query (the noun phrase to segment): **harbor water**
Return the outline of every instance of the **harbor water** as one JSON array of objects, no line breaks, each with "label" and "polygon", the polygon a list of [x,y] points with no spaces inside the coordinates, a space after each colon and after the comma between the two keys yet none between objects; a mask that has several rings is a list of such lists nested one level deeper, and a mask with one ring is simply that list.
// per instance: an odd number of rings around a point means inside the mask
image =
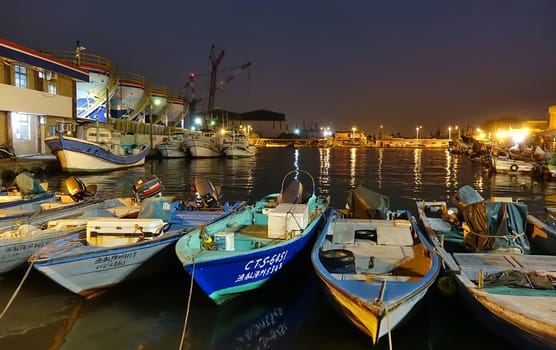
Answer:
[{"label": "harbor water", "polygon": [[[301,349],[305,348],[354,350],[372,348],[370,339],[341,317],[328,303],[312,270],[309,255],[304,253],[261,288],[221,306],[216,306],[193,284],[178,262],[164,271],[117,286],[94,298],[86,300],[66,290],[33,269],[25,280],[25,268],[0,276],[0,306],[10,305],[0,322],[0,349],[75,349],[84,350],[103,349]],[[97,184],[97,197],[129,196],[135,180],[155,173],[165,184],[165,194],[186,198],[194,175],[205,176],[221,189],[222,201],[245,200],[252,203],[267,193],[280,191],[284,174],[293,169],[304,169],[313,175],[317,194],[330,196],[332,206],[342,207],[350,189],[360,184],[389,196],[393,209],[408,208],[416,216],[415,199],[450,200],[462,185],[471,185],[485,197],[511,197],[527,204],[530,213],[541,214],[545,205],[556,205],[556,182],[532,179],[529,175],[509,174],[490,174],[482,171],[479,164],[462,155],[455,155],[441,149],[349,148],[261,148],[255,157],[243,159],[151,159],[144,166],[109,173],[78,176],[87,184]],[[477,322],[456,298],[441,297],[433,287],[418,308],[405,323],[390,333],[393,349],[513,349],[512,339],[501,339]],[[51,189],[63,190],[64,174],[49,174],[44,177]],[[389,349],[388,339],[383,337],[375,349]],[[306,190],[312,186],[311,182],[301,177]]]}]

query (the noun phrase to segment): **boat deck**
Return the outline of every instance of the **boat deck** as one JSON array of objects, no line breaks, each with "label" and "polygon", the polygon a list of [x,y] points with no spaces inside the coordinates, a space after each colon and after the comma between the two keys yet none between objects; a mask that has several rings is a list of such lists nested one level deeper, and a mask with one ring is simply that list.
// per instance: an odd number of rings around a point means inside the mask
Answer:
[{"label": "boat deck", "polygon": [[537,271],[543,271],[556,273],[556,257],[547,255],[509,255],[480,253],[454,253],[453,256],[463,272],[471,281],[477,281],[480,271],[485,275],[508,270],[516,270],[524,272]]},{"label": "boat deck", "polygon": [[[363,280],[367,281],[378,280],[405,281],[415,280],[421,278],[429,271],[431,264],[431,257],[423,244],[414,241],[412,228],[410,222],[406,220],[375,220],[347,219],[347,221],[339,220],[335,223],[334,232],[330,240],[326,239],[323,244],[322,249],[326,250],[333,249],[343,249],[353,252],[355,259],[354,270],[338,273],[333,273],[334,277],[341,280]],[[374,232],[376,238],[362,237],[357,235],[357,231]]]}]

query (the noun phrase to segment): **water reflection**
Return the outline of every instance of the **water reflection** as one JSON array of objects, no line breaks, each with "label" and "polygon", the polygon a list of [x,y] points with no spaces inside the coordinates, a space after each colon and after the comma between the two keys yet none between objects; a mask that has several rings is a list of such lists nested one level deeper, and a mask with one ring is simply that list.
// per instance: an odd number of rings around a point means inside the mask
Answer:
[{"label": "water reflection", "polygon": [[414,178],[413,186],[414,192],[416,196],[416,198],[421,191],[422,187],[422,182],[421,178],[422,174],[422,150],[421,148],[417,148],[413,150],[414,154],[414,166],[413,170]]},{"label": "water reflection", "polygon": [[319,148],[319,155],[320,163],[318,181],[318,186],[320,189],[320,193],[324,196],[329,196],[330,176],[329,172],[330,168],[330,160],[331,148]]},{"label": "water reflection", "polygon": [[356,177],[357,161],[357,156],[358,148],[351,148],[350,151],[350,163],[349,170],[350,180],[350,185],[352,188],[356,186],[356,182],[355,181]]},{"label": "water reflection", "polygon": [[378,152],[377,171],[376,170],[377,176],[377,186],[379,190],[382,188],[383,180],[383,167],[384,149],[380,148],[376,151]]},{"label": "water reflection", "polygon": [[[255,200],[272,191],[279,191],[283,176],[293,168],[303,169],[318,177],[317,192],[331,196],[332,206],[341,207],[349,191],[359,183],[391,197],[392,208],[406,208],[415,213],[415,197],[431,200],[450,198],[464,183],[476,187],[486,199],[492,196],[511,196],[528,204],[530,211],[541,210],[544,204],[556,205],[556,182],[534,180],[526,175],[490,174],[482,172],[479,164],[464,156],[447,154],[446,150],[420,149],[276,148],[259,150],[255,157],[244,159],[182,159],[148,160],[144,166],[110,173],[79,176],[87,183],[97,184],[100,197],[130,195],[132,185],[138,178],[153,174],[159,175],[164,184],[168,195],[180,195],[196,174],[206,176],[217,186],[221,187],[224,200]],[[38,273],[32,273],[4,319],[0,320],[0,349],[42,349],[52,343],[52,349],[138,349],[177,349],[184,326],[190,280],[181,268],[110,290],[99,299],[87,300],[80,306],[73,295]],[[334,312],[319,289],[312,289],[313,272],[305,266],[302,275],[282,274],[283,279],[271,283],[228,308],[217,307],[197,288],[192,294],[191,315],[185,340],[187,349],[233,348],[230,344],[243,348],[318,348],[366,349],[370,347],[369,339]],[[491,348],[506,348],[504,344],[479,329],[465,310],[458,310],[450,327],[441,328],[441,334],[423,332],[422,328],[427,322],[422,313],[393,333],[394,348],[428,349],[452,346],[452,337],[461,333],[461,328],[478,337],[470,345],[490,342]],[[0,300],[4,306],[23,276],[20,272],[0,277]],[[63,190],[63,173],[46,178],[52,188]],[[444,315],[439,315],[438,324],[444,324]],[[387,344],[382,343],[376,349],[387,349]]]}]

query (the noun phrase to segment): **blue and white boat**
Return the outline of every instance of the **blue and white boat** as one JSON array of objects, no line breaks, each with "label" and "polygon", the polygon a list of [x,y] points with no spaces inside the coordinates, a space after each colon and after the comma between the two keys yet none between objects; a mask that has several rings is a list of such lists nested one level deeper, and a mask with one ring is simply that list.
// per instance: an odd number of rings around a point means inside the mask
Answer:
[{"label": "blue and white boat", "polygon": [[121,133],[104,128],[93,126],[85,129],[85,134],[83,139],[66,135],[62,126],[57,132],[57,136],[46,137],[45,142],[55,156],[58,160],[63,171],[70,173],[92,173],[109,171],[143,165],[150,150],[150,146],[146,144],[135,144],[125,145],[120,142]]},{"label": "blue and white boat", "polygon": [[[187,272],[205,293],[211,299],[218,305],[263,285],[296,257],[314,238],[328,206],[328,199],[316,197],[314,179],[308,172],[301,170],[292,170],[284,178],[281,192],[267,195],[252,205],[212,224],[203,225],[188,232],[177,241],[175,249],[178,257]],[[296,176],[288,187],[284,190],[284,181],[289,175],[307,174],[313,183],[313,192],[304,201],[303,184]]]},{"label": "blue and white boat", "polygon": [[155,182],[149,181],[144,182],[143,194],[155,196],[145,198],[139,205],[139,214],[133,218],[120,218],[122,212],[126,212],[125,206],[119,210],[113,208],[109,211],[112,215],[89,217],[83,230],[56,240],[35,252],[29,259],[33,267],[70,291],[85,297],[91,297],[109,288],[129,279],[155,273],[177,261],[172,248],[175,242],[191,227],[216,221],[232,214],[243,207],[243,203],[227,204],[220,206],[216,190],[209,181],[196,180],[198,207],[192,207],[170,197],[159,196],[160,191],[151,189],[161,189]]}]

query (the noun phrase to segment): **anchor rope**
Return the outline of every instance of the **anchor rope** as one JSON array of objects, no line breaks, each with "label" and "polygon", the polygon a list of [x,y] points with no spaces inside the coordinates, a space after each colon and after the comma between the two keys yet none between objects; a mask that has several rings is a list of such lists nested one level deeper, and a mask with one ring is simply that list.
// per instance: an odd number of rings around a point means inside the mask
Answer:
[{"label": "anchor rope", "polygon": [[0,315],[0,320],[1,320],[15,299],[15,298],[19,292],[24,282],[27,278],[32,268],[33,264],[33,262],[31,261],[22,280],[21,281],[11,297]]},{"label": "anchor rope", "polygon": [[192,266],[191,281],[189,290],[189,294],[187,304],[184,322],[184,326],[182,332],[179,349],[182,350],[184,344],[187,327],[189,316],[190,309],[192,296],[194,280],[195,268],[195,257],[192,257]]}]

